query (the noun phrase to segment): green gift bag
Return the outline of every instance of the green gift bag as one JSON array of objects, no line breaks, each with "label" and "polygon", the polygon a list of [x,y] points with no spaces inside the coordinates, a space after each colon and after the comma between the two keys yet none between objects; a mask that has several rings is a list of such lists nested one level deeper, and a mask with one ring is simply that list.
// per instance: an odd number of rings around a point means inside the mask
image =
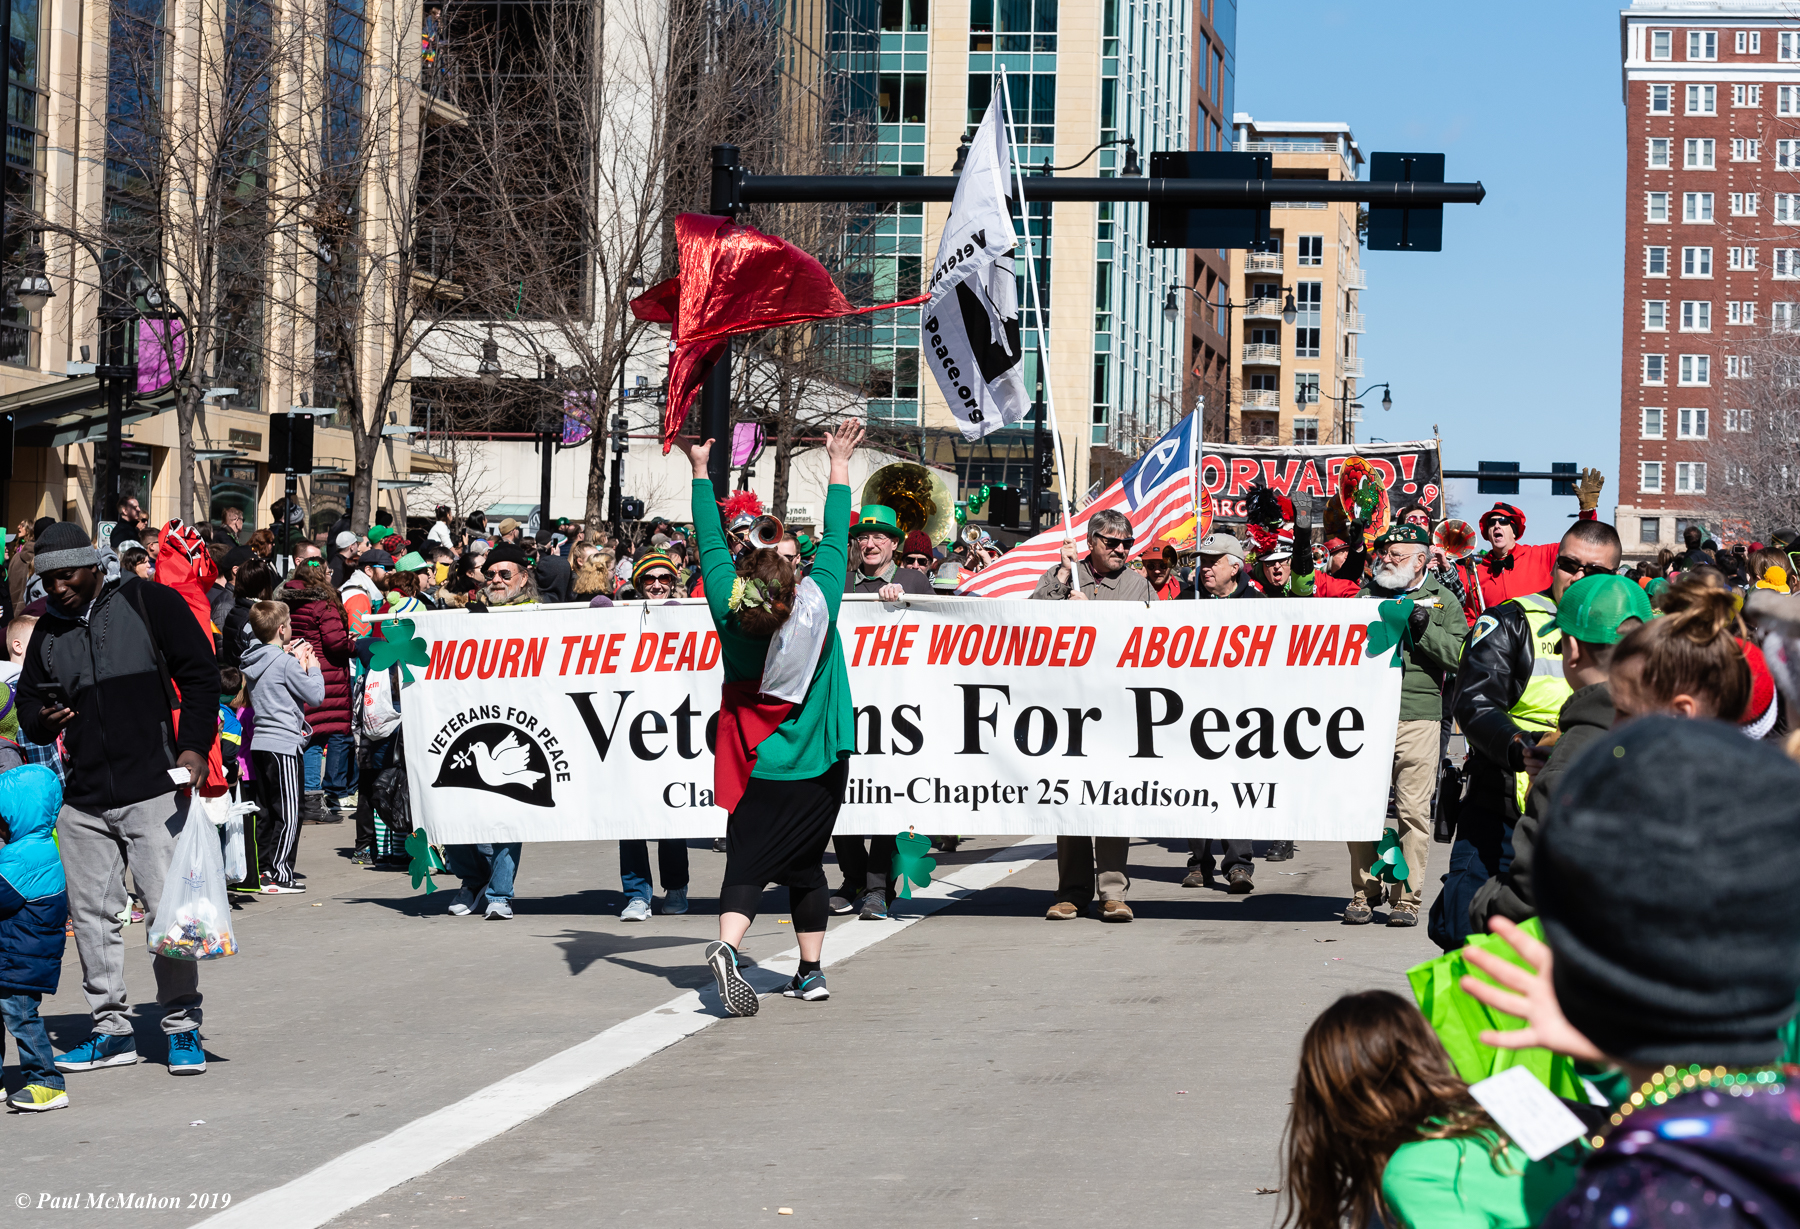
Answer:
[{"label": "green gift bag", "polygon": [[[1433,1028],[1461,1077],[1472,1084],[1515,1066],[1525,1067],[1556,1096],[1584,1103],[1588,1098],[1571,1059],[1542,1048],[1516,1050],[1500,1049],[1483,1044],[1478,1037],[1483,1029],[1506,1030],[1521,1028],[1524,1021],[1489,1007],[1467,994],[1460,986],[1461,977],[1470,973],[1492,983],[1492,979],[1476,970],[1458,949],[1409,969],[1406,975],[1422,1012]],[[1499,935],[1472,936],[1467,943],[1523,966],[1524,962]],[[1534,938],[1543,939],[1540,921],[1533,917],[1519,928]]]}]

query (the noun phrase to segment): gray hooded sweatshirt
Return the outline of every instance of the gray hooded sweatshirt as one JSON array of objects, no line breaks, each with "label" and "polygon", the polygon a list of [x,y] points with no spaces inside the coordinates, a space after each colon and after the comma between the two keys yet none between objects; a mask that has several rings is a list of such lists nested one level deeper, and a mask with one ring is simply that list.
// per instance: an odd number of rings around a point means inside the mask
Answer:
[{"label": "gray hooded sweatshirt", "polygon": [[278,645],[254,641],[243,652],[242,670],[250,686],[249,701],[256,717],[250,750],[292,755],[299,754],[312,733],[305,719],[305,707],[321,705],[325,696],[324,680],[319,668],[304,671],[296,660]]}]

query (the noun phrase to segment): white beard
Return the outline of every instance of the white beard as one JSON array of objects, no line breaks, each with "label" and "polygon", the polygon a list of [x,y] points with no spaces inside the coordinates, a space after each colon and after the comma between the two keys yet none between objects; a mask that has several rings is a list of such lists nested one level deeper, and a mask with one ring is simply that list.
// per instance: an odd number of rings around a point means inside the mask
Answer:
[{"label": "white beard", "polygon": [[1372,571],[1372,579],[1377,587],[1390,592],[1403,592],[1409,590],[1421,577],[1424,565],[1422,560],[1415,566],[1374,564]]}]

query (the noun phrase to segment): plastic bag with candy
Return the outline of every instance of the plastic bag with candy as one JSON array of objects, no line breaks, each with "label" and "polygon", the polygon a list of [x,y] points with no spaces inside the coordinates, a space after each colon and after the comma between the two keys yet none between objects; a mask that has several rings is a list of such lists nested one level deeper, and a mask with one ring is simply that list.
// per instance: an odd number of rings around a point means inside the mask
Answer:
[{"label": "plastic bag with candy", "polygon": [[153,925],[148,930],[148,948],[153,955],[186,960],[208,960],[236,954],[219,832],[201,809],[190,804],[187,823],[177,838]]}]

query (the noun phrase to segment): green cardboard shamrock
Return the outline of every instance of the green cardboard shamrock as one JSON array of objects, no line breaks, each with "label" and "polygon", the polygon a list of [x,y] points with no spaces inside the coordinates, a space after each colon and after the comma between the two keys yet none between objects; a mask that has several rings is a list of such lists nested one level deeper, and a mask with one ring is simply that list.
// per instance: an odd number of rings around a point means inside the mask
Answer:
[{"label": "green cardboard shamrock", "polygon": [[415,680],[408,665],[428,666],[430,661],[429,649],[424,641],[413,635],[414,626],[412,620],[395,620],[387,623],[372,645],[370,667],[374,671],[384,671],[398,665],[405,685]]},{"label": "green cardboard shamrock", "polygon": [[405,841],[405,848],[411,856],[409,868],[413,886],[416,890],[423,883],[428,894],[437,890],[432,875],[433,871],[445,870],[445,864],[423,829],[415,828]]},{"label": "green cardboard shamrock", "polygon": [[1397,832],[1393,827],[1385,828],[1381,841],[1377,847],[1375,864],[1368,869],[1367,873],[1385,883],[1405,883],[1409,877],[1409,869],[1405,861]]},{"label": "green cardboard shamrock", "polygon": [[908,831],[896,835],[897,848],[892,867],[893,882],[898,885],[898,896],[907,899],[912,897],[911,887],[924,888],[930,885],[932,872],[937,868],[936,860],[930,856],[931,842],[928,837]]},{"label": "green cardboard shamrock", "polygon": [[1415,605],[1410,597],[1397,600],[1386,600],[1379,605],[1379,620],[1369,623],[1366,646],[1369,659],[1390,648],[1394,649],[1389,665],[1395,668],[1403,668],[1402,646],[1411,640],[1408,621]]}]

